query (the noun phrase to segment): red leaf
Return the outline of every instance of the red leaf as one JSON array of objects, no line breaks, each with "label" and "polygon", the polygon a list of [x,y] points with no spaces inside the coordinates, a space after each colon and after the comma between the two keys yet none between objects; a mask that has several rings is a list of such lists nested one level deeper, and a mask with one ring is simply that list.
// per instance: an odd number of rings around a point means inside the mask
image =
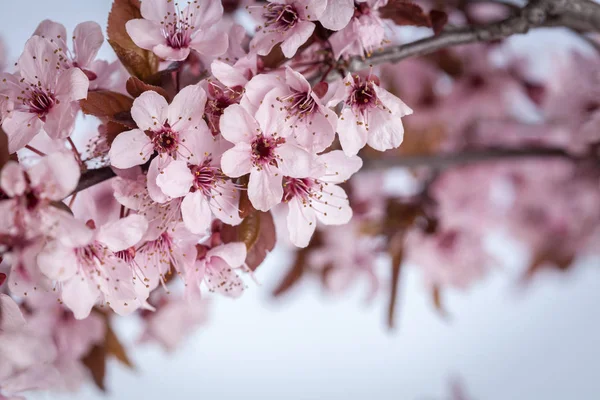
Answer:
[{"label": "red leaf", "polygon": [[125,25],[127,21],[141,18],[140,8],[140,4],[139,0],[115,0],[109,14],[107,31],[108,41],[111,46],[122,63],[132,76],[145,80],[157,72],[159,60],[151,51],[142,49],[135,44],[131,39],[126,30]]},{"label": "red leaf", "polygon": [[133,103],[133,99],[120,93],[109,91],[101,91],[88,92],[87,99],[80,100],[80,103],[83,113],[101,118],[107,118],[112,120],[121,113],[130,112]]},{"label": "red leaf", "polygon": [[439,35],[442,31],[448,21],[448,15],[443,11],[435,10],[431,10],[429,14],[429,18],[431,23],[431,27],[433,28],[435,35]]},{"label": "red leaf", "polygon": [[244,242],[247,249],[246,263],[251,270],[255,270],[264,260],[269,252],[274,248],[276,240],[275,229],[272,214],[269,212],[254,211],[245,218],[239,226],[232,226],[224,224],[221,233],[221,238],[224,243],[237,242]]},{"label": "red leaf", "polygon": [[[0,273],[0,286],[2,286],[6,280],[7,276],[6,274],[2,273]],[[0,263],[2,259],[0,256]]]},{"label": "red leaf", "polygon": [[297,251],[296,258],[294,263],[277,287],[273,290],[273,296],[277,297],[282,295],[290,290],[294,285],[298,283],[303,276],[305,271],[306,256],[308,251],[306,247]]},{"label": "red leaf", "polygon": [[395,317],[399,285],[404,252],[404,234],[400,232],[390,238],[389,251],[392,260],[392,273],[390,291],[390,299],[388,309],[388,326],[391,330],[395,328]]},{"label": "red leaf", "polygon": [[10,155],[8,149],[8,138],[6,134],[2,129],[0,125],[0,170],[10,159]]},{"label": "red leaf", "polygon": [[324,82],[318,82],[313,88],[313,90],[315,93],[319,98],[323,98],[326,94],[328,90],[328,83],[323,81]]},{"label": "red leaf", "polygon": [[428,15],[424,13],[423,9],[418,5],[410,1],[398,0],[390,0],[386,6],[379,8],[380,18],[390,19],[399,26],[410,26],[431,27],[431,22]]},{"label": "red leaf", "polygon": [[96,385],[101,391],[105,392],[106,390],[105,382],[106,368],[106,350],[104,345],[95,345],[91,350],[82,360],[85,367],[89,370]]},{"label": "red leaf", "polygon": [[142,81],[136,77],[132,76],[127,80],[126,85],[126,89],[129,94],[134,98],[138,97],[143,93],[147,91],[154,91],[161,95],[168,101],[170,100],[168,95],[166,91],[161,87],[148,84]]},{"label": "red leaf", "polygon": [[107,328],[105,340],[106,353],[112,355],[119,361],[126,366],[133,369],[134,365],[129,358],[124,347],[123,347],[115,333],[110,325],[111,324],[107,324]]},{"label": "red leaf", "polygon": [[434,306],[437,311],[442,317],[446,318],[449,316],[443,305],[442,299],[441,296],[441,288],[438,286],[434,286],[432,289],[432,301]]}]

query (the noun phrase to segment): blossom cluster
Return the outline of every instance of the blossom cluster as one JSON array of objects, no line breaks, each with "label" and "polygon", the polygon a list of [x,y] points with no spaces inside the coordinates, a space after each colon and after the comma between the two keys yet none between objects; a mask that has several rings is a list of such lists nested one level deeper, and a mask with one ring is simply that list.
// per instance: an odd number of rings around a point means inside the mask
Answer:
[{"label": "blossom cluster", "polygon": [[[315,272],[330,292],[340,292],[359,279],[368,281],[370,300],[391,286],[390,326],[402,262],[418,265],[440,311],[440,290],[447,287],[468,288],[498,262],[484,245],[489,231],[506,230],[531,248],[531,261],[526,276],[549,264],[567,269],[581,252],[598,249],[600,209],[598,61],[579,54],[548,83],[531,80],[525,61],[512,58],[502,67],[490,61],[501,45],[476,45],[437,52],[435,57],[404,60],[401,64],[369,65],[364,61],[398,39],[400,25],[417,25],[438,34],[446,22],[483,21],[479,13],[456,9],[447,15],[423,1],[429,15],[416,3],[392,0],[188,0],[115,0],[108,21],[106,42],[102,28],[94,21],[79,23],[70,36],[63,24],[45,19],[37,26],[11,70],[0,59],[0,399],[34,389],[76,390],[90,373],[101,387],[97,351],[129,363],[111,325],[111,314],[140,316],[145,326],[139,342],[154,341],[171,351],[183,340],[186,333],[206,321],[211,294],[238,299],[275,244],[276,237],[296,253],[296,262],[274,294],[285,293],[306,271]],[[425,164],[403,172],[362,168],[395,161],[449,159],[448,155],[505,149],[532,148],[556,156],[543,160],[484,163],[445,169]],[[512,111],[508,97],[524,100],[534,109],[540,123],[532,124]],[[111,62],[97,57],[107,41],[119,59]],[[378,264],[392,265],[392,284],[383,283]],[[92,133],[77,128],[84,118],[97,124]],[[240,26],[240,13],[256,26]]]}]

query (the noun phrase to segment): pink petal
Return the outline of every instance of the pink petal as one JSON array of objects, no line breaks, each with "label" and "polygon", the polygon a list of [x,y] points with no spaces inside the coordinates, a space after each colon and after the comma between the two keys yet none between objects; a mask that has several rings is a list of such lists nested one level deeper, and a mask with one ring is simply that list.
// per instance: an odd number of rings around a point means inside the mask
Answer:
[{"label": "pink petal", "polygon": [[73,277],[77,272],[77,260],[73,249],[62,245],[55,241],[49,243],[40,253],[37,258],[37,260],[40,271],[50,279],[62,282]]},{"label": "pink petal", "polygon": [[254,169],[250,174],[248,186],[248,196],[252,204],[257,210],[264,211],[268,211],[273,207],[281,202],[283,197],[282,176],[283,175],[274,173],[265,168],[260,171]]},{"label": "pink petal", "polygon": [[199,84],[187,86],[178,93],[168,107],[167,118],[171,127],[176,130],[184,130],[193,129],[203,122],[203,115],[207,97],[206,93]]},{"label": "pink petal", "polygon": [[26,322],[23,315],[18,306],[11,297],[0,292],[0,333],[7,332],[16,331],[25,326]]},{"label": "pink petal", "polygon": [[226,52],[229,44],[227,33],[222,31],[216,27],[214,27],[207,31],[199,31],[190,43],[190,47],[192,48],[202,55],[212,57],[220,56]]},{"label": "pink petal", "polygon": [[335,150],[319,156],[319,161],[325,164],[326,171],[324,176],[319,179],[322,181],[334,183],[341,183],[347,180],[362,167],[363,163],[361,158],[357,156],[347,157],[343,151],[339,150]]},{"label": "pink petal", "polygon": [[298,120],[292,127],[292,134],[298,144],[304,149],[312,153],[318,153],[328,148],[335,138],[335,127],[332,125],[337,123],[337,115],[332,111],[323,107],[328,114],[323,114],[319,112],[315,113],[313,116],[303,120]]},{"label": "pink petal", "polygon": [[281,47],[283,54],[288,58],[292,58],[296,53],[299,47],[305,43],[309,38],[312,34],[315,28],[315,24],[311,22],[305,21],[299,21],[293,29],[289,31],[290,33],[286,40],[282,41]]},{"label": "pink petal", "polygon": [[255,118],[259,125],[264,135],[272,137],[277,136],[282,136],[289,131],[286,132],[285,127],[289,124],[281,110],[282,106],[279,97],[289,94],[289,90],[284,92],[279,88],[275,88],[267,93],[267,95],[260,101],[262,102],[255,114]]},{"label": "pink petal", "polygon": [[112,166],[122,169],[144,164],[149,158],[154,151],[150,138],[140,129],[135,129],[130,131],[124,132],[118,135],[114,140],[109,151],[109,157]]},{"label": "pink petal", "polygon": [[242,142],[237,144],[231,149],[227,150],[221,157],[221,167],[223,171],[227,176],[235,178],[249,173],[253,167],[250,156],[251,152],[251,146],[247,143]]},{"label": "pink petal", "polygon": [[198,125],[190,129],[179,132],[179,155],[181,159],[185,159],[188,163],[198,165],[210,154],[215,154],[215,139],[212,135],[205,121],[201,119],[198,123]]},{"label": "pink petal", "polygon": [[102,29],[98,23],[92,21],[89,21],[78,24],[75,28],[73,35],[73,47],[75,55],[75,60],[80,68],[85,68],[89,66],[95,58],[104,41],[104,37],[102,33]]},{"label": "pink petal", "polygon": [[326,9],[319,19],[323,26],[328,29],[336,31],[345,27],[350,21],[354,13],[354,2],[351,0],[328,0]]},{"label": "pink petal", "polygon": [[312,205],[318,220],[327,225],[340,225],[348,223],[352,216],[352,210],[350,207],[345,191],[337,185],[330,184],[326,184],[320,194],[322,194],[318,201],[313,201]]},{"label": "pink petal", "polygon": [[175,6],[175,2],[171,1],[161,0],[145,0],[141,2],[141,13],[143,18],[159,23],[164,21],[164,17],[170,15],[172,16],[177,14]]},{"label": "pink petal", "polygon": [[154,47],[161,44],[166,44],[166,39],[162,33],[160,24],[155,22],[144,19],[133,19],[126,22],[126,31],[136,45],[143,49],[149,50],[153,50]]},{"label": "pink petal", "polygon": [[169,163],[169,165],[161,171],[157,177],[156,182],[164,194],[173,198],[183,197],[188,194],[194,180],[194,177],[188,167],[187,162],[179,160],[176,160]]},{"label": "pink petal", "polygon": [[338,121],[337,127],[337,131],[342,148],[347,156],[354,156],[364,147],[367,141],[367,133],[364,125],[359,125],[356,116],[350,108],[344,108]]},{"label": "pink petal", "polygon": [[186,60],[189,55],[190,51],[190,47],[174,48],[162,43],[154,46],[152,50],[157,56],[165,60],[170,61],[182,61]]},{"label": "pink petal", "polygon": [[413,110],[409,107],[401,100],[386,90],[376,85],[373,85],[376,94],[378,98],[384,106],[388,108],[395,117],[401,117],[412,114]]},{"label": "pink petal", "polygon": [[370,134],[367,143],[368,141],[369,146],[377,150],[382,151],[399,147],[403,140],[404,130],[401,119],[384,110],[378,109],[373,109],[369,115],[369,130]]},{"label": "pink petal", "polygon": [[111,181],[114,196],[119,203],[133,210],[139,210],[144,202],[143,196],[141,195],[146,189],[146,177],[142,175],[141,179],[133,180],[117,177]]},{"label": "pink petal", "polygon": [[223,13],[223,8],[221,0],[197,0],[186,7],[183,11],[183,15],[190,15],[190,20],[189,24],[197,29],[205,29],[214,25],[221,20]]},{"label": "pink petal", "polygon": [[80,168],[78,164],[71,153],[56,152],[42,158],[38,163],[31,167],[28,171],[31,186],[37,188],[39,194],[51,200],[59,201],[68,196],[76,188],[80,175]]},{"label": "pink petal", "polygon": [[89,85],[89,80],[85,74],[78,68],[71,68],[61,73],[58,78],[55,94],[58,99],[62,102],[69,102],[86,98]]},{"label": "pink petal", "polygon": [[21,75],[28,82],[37,84],[39,81],[42,87],[50,89],[55,89],[56,82],[60,69],[55,68],[60,64],[59,56],[60,54],[51,43],[39,36],[33,36],[26,42],[24,50],[18,61]]},{"label": "pink petal", "polygon": [[14,161],[8,161],[2,168],[0,171],[0,187],[4,193],[10,197],[13,197],[17,195],[22,195],[27,187],[27,183],[25,179],[24,172],[20,165]]},{"label": "pink petal", "polygon": [[197,234],[205,233],[209,228],[212,220],[212,216],[208,201],[202,193],[198,191],[186,195],[181,205],[181,212],[186,228],[191,232]]},{"label": "pink petal", "polygon": [[282,77],[272,74],[260,74],[255,76],[246,84],[244,94],[240,103],[251,115],[255,114],[265,97],[271,90],[276,88],[285,89],[285,85]]},{"label": "pink petal", "polygon": [[236,144],[244,142],[249,144],[261,130],[257,122],[244,108],[237,104],[233,104],[226,108],[220,119],[220,127],[222,136],[231,143]]},{"label": "pink petal", "polygon": [[227,265],[224,261],[219,258],[213,258],[206,269],[204,281],[209,290],[219,293],[226,296],[236,298],[241,296],[245,287],[244,283],[234,270]]},{"label": "pink petal", "polygon": [[159,157],[155,157],[151,162],[147,174],[147,190],[150,197],[154,201],[160,203],[164,203],[169,199],[167,195],[164,194],[158,185],[157,182],[158,175],[160,174],[159,165]]},{"label": "pink petal", "polygon": [[298,198],[294,197],[288,203],[287,225],[289,233],[290,240],[295,246],[303,248],[307,246],[316,228],[316,220],[315,213],[312,208],[301,202]]},{"label": "pink petal", "polygon": [[309,83],[303,75],[298,72],[294,70],[288,66],[285,73],[286,75],[286,84],[291,88],[297,91],[302,92],[309,92],[312,90]]},{"label": "pink petal", "polygon": [[55,207],[47,207],[44,211],[40,222],[41,230],[49,236],[53,237],[65,246],[70,248],[84,246],[88,244],[92,241],[94,232],[86,226],[84,222],[77,219],[69,213]]},{"label": "pink petal", "polygon": [[117,220],[104,225],[99,228],[97,233],[96,240],[106,245],[111,251],[116,252],[124,250],[135,245],[142,239],[148,228],[148,222],[144,216],[134,214]]},{"label": "pink petal", "polygon": [[209,200],[210,207],[215,216],[226,224],[235,226],[242,222],[242,220],[239,216],[239,208],[240,192],[230,180],[220,185],[211,192],[215,195]]},{"label": "pink petal", "polygon": [[56,45],[56,46],[65,50],[69,47],[66,45],[67,34],[65,26],[61,24],[48,19],[41,21],[32,35],[33,36],[40,36],[43,38],[48,40]]},{"label": "pink petal", "polygon": [[95,283],[89,281],[83,277],[77,275],[63,284],[62,291],[62,300],[65,306],[69,308],[73,313],[76,319],[84,319],[88,317],[100,294]]},{"label": "pink petal", "polygon": [[218,79],[220,82],[229,87],[241,86],[245,86],[248,80],[242,71],[222,61],[218,60],[214,60],[211,65],[211,71],[214,77]]},{"label": "pink petal", "polygon": [[42,127],[42,123],[35,113],[13,111],[3,122],[2,127],[5,131],[8,137],[9,141],[8,147],[9,153],[13,153],[27,145],[40,131]]},{"label": "pink petal", "polygon": [[140,129],[144,131],[149,130],[153,131],[162,128],[167,117],[168,107],[168,103],[164,97],[153,91],[147,91],[134,100],[131,112],[132,117]]},{"label": "pink petal", "polygon": [[46,116],[46,121],[43,126],[43,128],[50,138],[55,139],[63,139],[71,135],[75,126],[75,121],[78,110],[78,105],[67,102],[62,102],[59,104],[54,105]]},{"label": "pink petal", "polygon": [[229,267],[234,268],[238,268],[242,266],[245,262],[247,251],[246,245],[242,242],[234,242],[214,247],[207,252],[206,258],[210,260],[213,257],[217,257],[223,260]]},{"label": "pink petal", "polygon": [[298,178],[308,177],[315,163],[314,156],[297,146],[286,143],[277,148],[277,154],[282,158],[278,162],[278,167],[283,174],[283,175]]}]

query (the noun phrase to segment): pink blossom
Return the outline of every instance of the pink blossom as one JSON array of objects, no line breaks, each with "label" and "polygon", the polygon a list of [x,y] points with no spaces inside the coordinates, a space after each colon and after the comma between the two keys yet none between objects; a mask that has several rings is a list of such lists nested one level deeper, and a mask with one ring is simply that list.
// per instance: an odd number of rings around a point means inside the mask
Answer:
[{"label": "pink blossom", "polygon": [[67,247],[55,241],[48,243],[38,256],[39,269],[48,277],[61,283],[61,298],[65,305],[72,310],[77,319],[86,318],[95,304],[100,299],[120,315],[127,315],[143,305],[146,299],[139,296],[148,293],[136,288],[134,273],[118,253],[129,248],[141,240],[148,227],[146,219],[138,215],[132,215],[107,224],[93,231],[93,237],[88,242],[77,246]]},{"label": "pink blossom", "polygon": [[81,70],[76,68],[65,69],[61,53],[55,51],[55,45],[37,35],[27,41],[24,51],[18,62],[19,72],[15,74],[0,73],[0,94],[10,101],[13,108],[3,121],[2,126],[9,138],[9,151],[13,152],[25,146],[42,128],[52,139],[67,138],[73,130],[76,115],[79,108],[77,101],[86,97],[89,84],[89,80]]},{"label": "pink blossom", "polygon": [[[381,18],[378,17],[377,9],[387,3],[387,0],[364,0],[354,2],[355,6],[349,23],[346,22],[346,17],[349,12],[347,1],[336,0],[330,6],[334,10],[328,10],[325,15],[330,17],[324,21],[339,26],[344,25],[343,29],[339,30],[332,35],[329,39],[331,45],[336,59],[343,55],[350,56],[370,56],[374,50],[381,49],[385,42],[385,26]],[[340,11],[339,16],[332,19],[330,13]]]},{"label": "pink blossom", "polygon": [[[244,82],[240,85],[236,85],[229,87],[223,85],[216,81],[204,81],[206,87],[207,99],[204,112],[207,123],[214,138],[220,135],[220,120],[226,108],[233,104],[238,104],[244,91],[243,85],[247,82]],[[215,60],[212,65],[213,71],[220,68],[220,61]],[[231,83],[236,83],[235,79],[227,81]],[[229,68],[229,64],[221,63]]]},{"label": "pink blossom", "polygon": [[288,204],[287,225],[292,243],[300,248],[307,246],[315,230],[317,219],[326,225],[340,225],[345,224],[353,217],[346,193],[338,184],[344,182],[362,166],[362,160],[356,156],[349,158],[343,152],[338,150],[319,156],[318,161],[323,164],[324,168],[315,169],[314,174],[303,178],[295,178],[285,177],[283,182],[284,190],[283,201]]},{"label": "pink blossom", "polygon": [[181,11],[179,0],[144,0],[141,5],[141,12],[143,19],[136,19],[126,22],[126,28],[133,41],[141,48],[153,51],[156,55],[166,60],[175,61],[181,61],[186,59],[192,49],[203,55],[214,57],[223,54],[227,49],[228,41],[226,32],[216,29],[215,25],[221,20],[223,13],[222,1],[216,0],[198,0],[191,2],[186,2],[187,6]]},{"label": "pink blossom", "polygon": [[327,6],[324,12],[321,16],[319,20],[325,28],[336,31],[340,30],[346,27],[355,13],[355,0],[327,0]]},{"label": "pink blossom", "polygon": [[207,231],[210,226],[213,215],[222,221],[230,225],[237,225],[242,221],[239,215],[239,200],[240,192],[234,183],[224,175],[219,166],[222,153],[214,145],[211,149],[212,140],[209,138],[204,145],[196,149],[191,149],[194,153],[199,155],[196,162],[177,160],[170,163],[157,178],[157,184],[165,194],[171,198],[184,197],[180,207],[183,220],[188,230],[197,234]]},{"label": "pink blossom", "polygon": [[282,180],[283,176],[296,177],[302,177],[307,176],[313,163],[313,158],[310,154],[298,147],[288,142],[277,134],[282,131],[282,121],[277,115],[277,111],[265,104],[257,113],[255,119],[242,106],[234,104],[226,109],[221,119],[221,132],[224,138],[235,145],[232,149],[226,151],[221,158],[221,166],[224,173],[231,177],[239,177],[249,173],[248,196],[255,209],[266,211],[281,202],[283,194]]},{"label": "pink blossom", "polygon": [[160,298],[153,302],[157,307],[157,311],[144,313],[144,330],[139,339],[140,342],[147,342],[156,341],[167,351],[172,352],[182,343],[184,339],[195,331],[198,327],[203,325],[207,322],[210,302],[206,299],[202,299],[198,297],[190,297],[186,298],[170,295],[160,294]]},{"label": "pink blossom", "polygon": [[315,27],[314,21],[318,20],[325,10],[327,2],[320,0],[273,0],[266,5],[262,6],[261,17],[263,24],[255,35],[250,44],[252,51],[256,51],[260,55],[267,55],[276,44],[281,43],[281,48],[284,55],[288,58],[292,58],[296,53],[299,47],[307,41],[314,31]]},{"label": "pink blossom", "polygon": [[195,264],[187,269],[186,274],[187,296],[197,294],[203,281],[210,292],[216,292],[225,296],[236,298],[240,296],[245,288],[245,286],[241,278],[236,274],[235,269],[240,269],[244,265],[246,257],[246,245],[242,242],[235,242],[221,245],[211,248],[204,246],[199,246],[198,257]]},{"label": "pink blossom", "polygon": [[286,66],[285,77],[264,74],[258,75],[248,82],[245,88],[245,92],[242,104],[248,108],[257,110],[262,102],[271,104],[282,113],[277,117],[285,120],[282,132],[282,136],[294,138],[298,145],[310,152],[316,153],[325,150],[334,140],[337,120],[336,115],[331,109],[325,107],[304,76]]},{"label": "pink blossom", "polygon": [[211,136],[203,117],[203,113],[206,101],[206,92],[198,85],[191,85],[180,91],[169,105],[164,97],[153,91],[146,91],[134,101],[131,113],[134,120],[139,128],[119,134],[113,142],[109,154],[111,164],[115,167],[123,169],[143,164],[156,152],[157,156],[152,159],[148,173],[148,191],[156,202],[165,202],[167,198],[156,185],[156,178],[169,163],[174,160],[184,160],[194,163],[198,163],[200,154],[194,154],[192,150],[199,147],[197,142],[203,140],[211,140]]},{"label": "pink blossom", "polygon": [[344,152],[349,156],[356,155],[360,149],[367,144],[376,150],[383,151],[397,147],[402,143],[404,132],[401,117],[411,114],[412,110],[398,98],[379,86],[379,79],[371,74],[364,80],[357,75],[353,76],[348,74],[344,80],[344,86],[340,86],[329,105],[335,105],[341,101],[345,102],[338,123],[338,135]]}]

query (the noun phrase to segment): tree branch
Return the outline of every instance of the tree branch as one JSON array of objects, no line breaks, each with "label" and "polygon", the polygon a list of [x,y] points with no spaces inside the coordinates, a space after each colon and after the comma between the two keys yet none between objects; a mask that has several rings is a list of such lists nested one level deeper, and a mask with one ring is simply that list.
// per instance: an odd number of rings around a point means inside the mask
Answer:
[{"label": "tree branch", "polygon": [[111,167],[100,167],[102,168],[92,169],[82,173],[78,184],[74,191],[70,194],[74,194],[116,176],[114,172]]},{"label": "tree branch", "polygon": [[409,57],[426,55],[448,47],[478,42],[487,42],[502,39],[515,34],[523,34],[534,28],[547,27],[566,27],[580,32],[595,31],[600,31],[600,5],[590,0],[532,0],[517,13],[502,21],[480,26],[457,28],[442,33],[436,36],[426,38],[403,45],[387,48],[367,59],[357,57],[350,59],[347,65],[347,70],[351,72],[362,70],[371,66],[389,62],[395,63]]}]

